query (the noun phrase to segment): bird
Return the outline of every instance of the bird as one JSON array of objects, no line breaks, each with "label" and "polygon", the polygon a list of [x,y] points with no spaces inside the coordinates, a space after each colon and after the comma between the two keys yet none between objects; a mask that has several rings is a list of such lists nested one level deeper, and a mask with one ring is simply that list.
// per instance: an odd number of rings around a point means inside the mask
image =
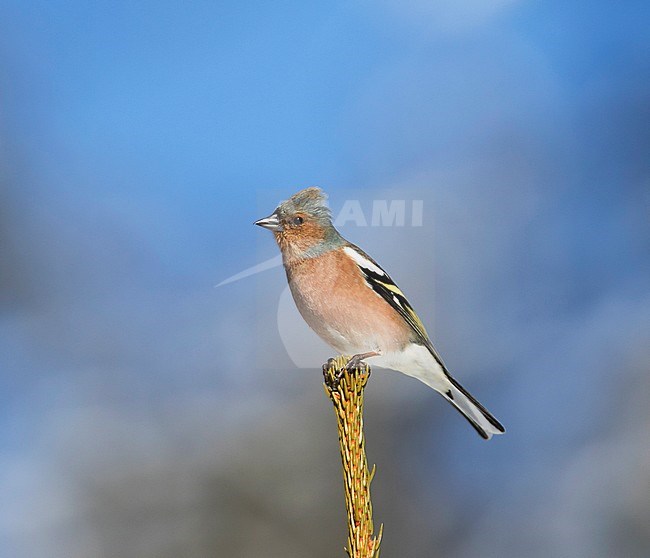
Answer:
[{"label": "bird", "polygon": [[416,378],[439,393],[465,417],[483,439],[506,432],[504,426],[451,375],[428,335],[422,322],[402,291],[380,265],[360,248],[345,239],[333,225],[326,194],[319,188],[311,186],[298,192],[278,205],[270,216],[257,220],[254,224],[272,231],[280,251],[289,286],[298,311],[311,329],[341,355],[352,355],[345,368],[353,368],[366,359],[383,368],[391,369]]}]

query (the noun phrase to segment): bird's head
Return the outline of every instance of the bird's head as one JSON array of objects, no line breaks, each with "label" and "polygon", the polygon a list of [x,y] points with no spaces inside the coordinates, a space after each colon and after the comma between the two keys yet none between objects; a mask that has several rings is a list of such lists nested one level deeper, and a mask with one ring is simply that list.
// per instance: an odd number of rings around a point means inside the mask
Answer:
[{"label": "bird's head", "polygon": [[326,203],[327,196],[320,188],[310,187],[300,191],[287,200],[280,203],[273,213],[267,217],[256,221],[255,224],[273,231],[276,240],[283,254],[296,257],[310,257],[324,251],[334,244],[338,244],[340,237],[332,224],[330,211]]}]

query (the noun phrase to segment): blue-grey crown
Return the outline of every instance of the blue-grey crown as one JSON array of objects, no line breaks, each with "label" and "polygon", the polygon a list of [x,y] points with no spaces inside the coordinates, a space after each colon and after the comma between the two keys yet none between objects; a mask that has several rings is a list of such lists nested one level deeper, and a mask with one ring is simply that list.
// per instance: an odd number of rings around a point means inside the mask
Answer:
[{"label": "blue-grey crown", "polygon": [[278,206],[278,212],[282,215],[291,215],[299,212],[303,212],[321,221],[324,225],[331,224],[331,213],[327,203],[327,196],[319,187],[309,187],[298,192]]}]

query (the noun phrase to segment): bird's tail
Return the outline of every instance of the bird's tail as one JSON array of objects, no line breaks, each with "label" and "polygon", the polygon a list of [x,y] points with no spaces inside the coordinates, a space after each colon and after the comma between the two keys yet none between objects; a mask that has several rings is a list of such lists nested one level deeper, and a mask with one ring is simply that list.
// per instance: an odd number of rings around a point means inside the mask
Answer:
[{"label": "bird's tail", "polygon": [[487,440],[496,435],[504,433],[505,429],[495,417],[451,376],[447,374],[447,378],[451,384],[448,390],[440,392],[468,421],[472,425],[482,438]]}]

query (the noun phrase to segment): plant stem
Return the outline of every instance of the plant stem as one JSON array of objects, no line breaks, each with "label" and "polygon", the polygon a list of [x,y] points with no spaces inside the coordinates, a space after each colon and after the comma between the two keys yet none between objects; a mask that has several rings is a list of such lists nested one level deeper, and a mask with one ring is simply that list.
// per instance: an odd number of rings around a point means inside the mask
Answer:
[{"label": "plant stem", "polygon": [[361,363],[359,368],[348,371],[344,368],[350,357],[338,357],[329,361],[323,368],[325,391],[333,403],[338,424],[338,435],[342,462],[348,525],[348,544],[345,550],[350,558],[378,558],[383,525],[380,527],[379,534],[375,537],[372,513],[372,504],[370,494],[370,485],[376,469],[368,470],[363,429],[363,411],[364,389],[371,372],[367,364]]}]

